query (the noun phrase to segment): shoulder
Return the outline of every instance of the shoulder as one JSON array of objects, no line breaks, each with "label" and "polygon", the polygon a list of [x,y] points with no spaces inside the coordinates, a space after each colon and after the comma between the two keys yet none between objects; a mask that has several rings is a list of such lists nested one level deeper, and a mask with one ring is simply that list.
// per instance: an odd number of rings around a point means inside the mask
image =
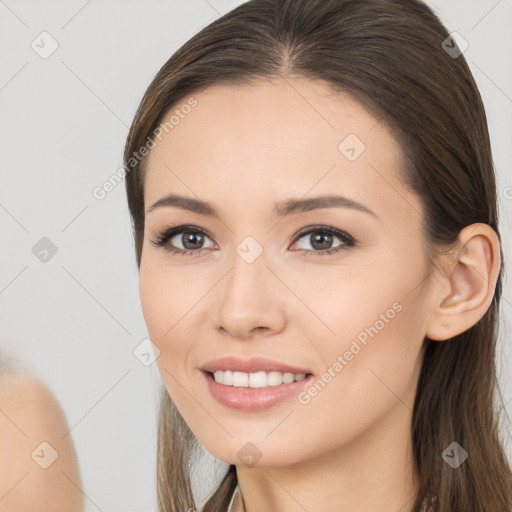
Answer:
[{"label": "shoulder", "polygon": [[39,380],[32,376],[16,374],[4,375],[0,378],[0,408],[3,412],[3,417],[0,426],[0,432],[5,435],[37,439],[38,436],[46,435],[53,438],[65,435],[67,426],[64,413],[51,391]]},{"label": "shoulder", "polygon": [[32,376],[19,374],[5,374],[0,377],[0,496],[5,496],[2,501],[2,511],[33,509],[78,512],[82,510],[82,496],[75,484],[80,485],[76,456],[70,436],[66,436],[68,429],[66,418],[57,400],[48,388],[39,380]]},{"label": "shoulder", "polygon": [[12,373],[14,374],[3,374],[0,378],[0,406],[7,407],[12,411],[17,410],[24,410],[27,405],[31,407],[40,408],[47,406],[51,406],[54,410],[59,408],[58,403],[48,388],[38,379],[32,376],[24,374]]}]

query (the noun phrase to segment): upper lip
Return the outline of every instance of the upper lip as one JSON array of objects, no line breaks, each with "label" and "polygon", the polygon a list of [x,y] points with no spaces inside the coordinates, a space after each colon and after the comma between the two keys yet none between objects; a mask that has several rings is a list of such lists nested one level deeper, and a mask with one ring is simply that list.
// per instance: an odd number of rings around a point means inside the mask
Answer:
[{"label": "upper lip", "polygon": [[208,372],[213,372],[217,370],[227,370],[244,372],[249,373],[254,373],[260,371],[270,372],[271,371],[276,371],[284,373],[304,374],[313,373],[308,369],[299,367],[262,357],[255,357],[245,360],[232,356],[227,356],[212,360],[203,365],[201,369]]}]

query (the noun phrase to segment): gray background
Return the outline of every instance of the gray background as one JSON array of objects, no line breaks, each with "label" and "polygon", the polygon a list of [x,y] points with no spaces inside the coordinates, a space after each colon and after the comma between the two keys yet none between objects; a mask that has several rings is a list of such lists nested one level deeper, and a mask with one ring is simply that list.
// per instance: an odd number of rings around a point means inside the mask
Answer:
[{"label": "gray background", "polygon": [[[122,147],[138,103],[155,73],[176,49],[199,30],[243,1],[224,0],[120,1],[106,0],[38,1],[0,0],[0,231],[0,349],[47,383],[64,408],[78,453],[88,511],[156,512],[155,469],[157,394],[160,378],[155,364],[144,366],[132,352],[147,335],[138,295],[138,276],[123,182],[100,201],[91,193],[122,166]],[[512,179],[512,75],[511,0],[469,1],[440,0],[431,2],[450,31],[458,31],[470,45],[465,53],[486,105],[498,178],[504,255],[511,255]],[[505,283],[500,340],[501,380],[509,413],[512,407],[512,380],[510,373],[512,297],[510,282]],[[44,60],[30,45],[45,30],[59,43],[56,51]],[[31,250],[45,236],[57,247],[57,253],[44,264]]]}]

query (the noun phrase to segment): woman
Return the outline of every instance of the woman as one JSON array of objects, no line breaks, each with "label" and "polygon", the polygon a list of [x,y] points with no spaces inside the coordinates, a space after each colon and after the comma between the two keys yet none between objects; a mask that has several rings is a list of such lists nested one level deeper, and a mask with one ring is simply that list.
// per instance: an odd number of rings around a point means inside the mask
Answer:
[{"label": "woman", "polygon": [[202,511],[276,510],[282,512],[305,510],[487,512],[512,511],[512,473],[498,436],[500,407],[495,364],[496,342],[503,269],[496,200],[496,187],[486,116],[478,89],[459,47],[432,11],[419,0],[250,0],[201,30],[166,62],[147,89],[131,127],[124,152],[128,202],[133,223],[142,308],[151,339],[161,352],[157,361],[164,383],[159,430],[158,473],[159,504],[161,512],[196,509],[190,478],[198,445],[231,466]]}]

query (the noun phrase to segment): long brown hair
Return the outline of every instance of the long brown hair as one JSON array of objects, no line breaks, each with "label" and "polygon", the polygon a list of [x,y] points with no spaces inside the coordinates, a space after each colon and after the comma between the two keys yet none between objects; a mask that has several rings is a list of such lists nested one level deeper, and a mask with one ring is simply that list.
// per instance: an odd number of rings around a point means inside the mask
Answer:
[{"label": "long brown hair", "polygon": [[[473,223],[487,223],[499,236],[496,187],[486,115],[479,91],[463,54],[457,55],[457,45],[433,11],[419,0],[251,0],[241,5],[201,30],[170,57],[154,78],[143,97],[127,137],[124,155],[127,197],[134,231],[137,264],[140,269],[144,230],[144,180],[146,159],[140,156],[140,150],[154,138],[166,112],[212,84],[248,84],[257,79],[293,75],[327,82],[333,89],[350,94],[391,131],[401,146],[404,164],[400,171],[406,185],[421,199],[425,209],[423,228],[428,260],[456,242],[460,230]],[[503,266],[498,277],[491,307],[476,325],[445,343],[428,340],[413,412],[412,433],[415,460],[421,484],[411,511],[419,512],[426,497],[435,494],[431,510],[442,512],[512,512],[512,480],[510,467],[499,438],[500,415],[504,408],[497,378],[495,360]],[[161,512],[182,512],[195,507],[190,478],[197,441],[164,389],[162,396],[158,437],[158,499]],[[223,480],[205,505],[204,512],[225,511],[237,482],[236,467],[232,464]],[[455,471],[440,456],[454,440],[469,451],[469,459]]]}]

